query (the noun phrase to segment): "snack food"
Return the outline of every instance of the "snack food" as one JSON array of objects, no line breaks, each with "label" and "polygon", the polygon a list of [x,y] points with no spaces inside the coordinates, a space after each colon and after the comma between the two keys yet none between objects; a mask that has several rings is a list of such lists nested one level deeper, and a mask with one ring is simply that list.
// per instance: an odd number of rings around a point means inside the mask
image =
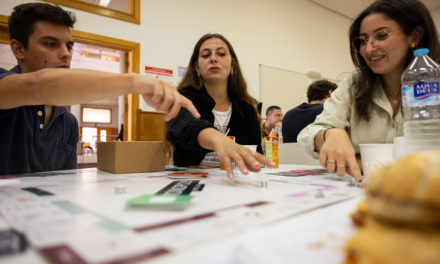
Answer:
[{"label": "snack food", "polygon": [[373,171],[366,186],[366,193],[367,197],[366,202],[370,214],[377,218],[404,224],[421,225],[433,225],[440,224],[440,149],[427,151],[418,152],[405,156],[390,164],[385,165],[380,169]]},{"label": "snack food", "polygon": [[350,214],[351,219],[353,222],[357,227],[361,227],[365,225],[365,222],[368,215],[368,211],[365,199],[358,204],[357,209],[356,211]]},{"label": "snack food", "polygon": [[346,255],[345,264],[373,264],[397,263],[401,264],[406,263],[422,264],[433,263],[440,263],[440,232],[434,232],[409,228],[405,228],[387,225],[369,218],[365,227],[358,229],[356,234],[347,241],[346,246]]},{"label": "snack food", "polygon": [[440,149],[413,153],[407,156],[403,157],[372,172],[366,186],[366,199],[359,204],[356,212],[351,214],[351,218],[358,228],[355,235],[348,240],[345,246],[346,254],[345,264],[378,263],[415,263],[419,264],[440,263]]}]

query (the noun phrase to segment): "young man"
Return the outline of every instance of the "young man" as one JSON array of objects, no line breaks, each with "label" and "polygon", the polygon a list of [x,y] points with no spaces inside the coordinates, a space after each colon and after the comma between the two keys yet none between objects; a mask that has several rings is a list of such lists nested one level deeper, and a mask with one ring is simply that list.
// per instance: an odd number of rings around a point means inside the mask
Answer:
[{"label": "young man", "polygon": [[266,121],[262,124],[262,128],[261,133],[263,138],[266,136],[277,136],[278,132],[278,130],[281,126],[282,124],[283,114],[281,108],[278,106],[274,105],[269,107],[266,110]]},{"label": "young man", "polygon": [[297,142],[297,137],[300,131],[309,124],[314,122],[316,116],[320,114],[323,110],[323,105],[326,100],[330,97],[332,93],[337,87],[337,85],[327,80],[320,80],[316,81],[309,85],[307,93],[308,103],[304,103],[288,111],[285,116],[282,122],[283,132],[283,143],[293,142]]},{"label": "young man", "polygon": [[139,93],[152,106],[158,110],[168,112],[166,119],[170,119],[178,113],[181,107],[187,108],[196,118],[200,116],[190,101],[180,95],[172,85],[137,74],[116,74],[80,69],[69,69],[74,42],[69,29],[73,27],[74,20],[58,6],[45,3],[30,3],[16,6],[9,19],[10,45],[19,65],[8,71],[0,67],[0,175],[76,168],[76,150],[78,138],[78,125],[75,118],[63,105],[79,104],[103,98],[112,97],[130,93]]}]

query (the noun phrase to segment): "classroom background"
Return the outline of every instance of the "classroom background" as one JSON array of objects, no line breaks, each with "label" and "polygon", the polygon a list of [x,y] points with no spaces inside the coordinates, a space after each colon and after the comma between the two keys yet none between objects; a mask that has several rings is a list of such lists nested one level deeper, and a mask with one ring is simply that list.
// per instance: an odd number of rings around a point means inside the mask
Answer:
[{"label": "classroom background", "polygon": [[[250,95],[263,103],[262,111],[272,104],[280,105],[284,112],[307,100],[306,95],[307,85],[316,79],[325,78],[338,82],[348,73],[354,70],[349,51],[348,31],[352,18],[357,15],[353,10],[361,10],[372,1],[357,1],[335,0],[331,2],[323,0],[225,0],[220,2],[211,0],[187,0],[183,1],[169,0],[154,1],[150,0],[140,0],[140,23],[129,22],[70,7],[67,1],[50,1],[61,3],[64,9],[74,14],[77,20],[74,29],[82,32],[82,37],[89,33],[99,37],[128,42],[128,46],[135,45],[138,59],[131,62],[139,73],[154,76],[157,69],[167,70],[160,73],[160,77],[177,85],[181,78],[197,40],[208,31],[223,34],[231,42],[238,56]],[[106,124],[95,122],[84,122],[83,113],[85,107],[94,108],[93,104],[69,107],[80,122],[81,135],[86,135],[88,129],[95,139],[102,136],[114,141],[124,123],[124,139],[133,140],[164,140],[166,125],[149,111],[153,110],[136,97],[117,98],[110,103],[100,102],[99,107],[111,109],[110,122]],[[42,1],[18,0],[10,0],[1,2],[0,13],[4,18],[10,14],[14,6],[22,3]],[[422,0],[430,9],[437,27],[440,28],[440,6],[437,0]],[[120,55],[120,65],[125,65],[124,55]],[[74,67],[78,57],[75,53],[71,66]],[[117,56],[114,51],[105,51],[112,56]],[[88,141],[85,137],[80,141]]]},{"label": "classroom background", "polygon": [[[204,0],[187,0],[183,1],[167,0],[156,1],[150,0],[141,0],[141,10],[140,25],[67,7],[64,8],[73,12],[77,19],[74,29],[140,43],[140,65],[141,69],[146,65],[177,70],[177,66],[187,66],[195,42],[206,32],[217,32],[226,36],[234,47],[238,55],[251,95],[260,100],[265,99],[260,97],[260,64],[302,73],[311,71],[320,73],[322,77],[338,80],[345,73],[354,70],[349,54],[348,29],[352,19],[308,0],[277,0],[273,1],[263,0],[226,0],[222,1]],[[39,1],[19,0],[8,0],[1,3],[0,14],[9,16],[13,7],[21,3]],[[440,9],[438,8],[431,12],[436,24],[440,29]],[[301,94],[282,94],[287,97],[306,99],[305,93]]]}]

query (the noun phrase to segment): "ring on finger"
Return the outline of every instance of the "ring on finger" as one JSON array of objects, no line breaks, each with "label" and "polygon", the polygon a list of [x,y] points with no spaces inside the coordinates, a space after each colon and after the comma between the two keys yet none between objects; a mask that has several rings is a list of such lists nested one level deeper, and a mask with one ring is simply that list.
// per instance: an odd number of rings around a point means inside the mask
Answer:
[{"label": "ring on finger", "polygon": [[335,164],[336,162],[333,160],[327,160],[327,163],[331,164]]}]

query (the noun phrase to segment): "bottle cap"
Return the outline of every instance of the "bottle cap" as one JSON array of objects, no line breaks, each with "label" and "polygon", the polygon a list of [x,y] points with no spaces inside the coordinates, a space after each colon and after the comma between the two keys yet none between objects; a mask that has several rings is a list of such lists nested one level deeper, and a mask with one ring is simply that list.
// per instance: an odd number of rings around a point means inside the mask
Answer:
[{"label": "bottle cap", "polygon": [[429,49],[427,48],[419,48],[421,49],[417,49],[413,51],[414,56],[418,56],[427,54],[428,52],[429,54]]}]

